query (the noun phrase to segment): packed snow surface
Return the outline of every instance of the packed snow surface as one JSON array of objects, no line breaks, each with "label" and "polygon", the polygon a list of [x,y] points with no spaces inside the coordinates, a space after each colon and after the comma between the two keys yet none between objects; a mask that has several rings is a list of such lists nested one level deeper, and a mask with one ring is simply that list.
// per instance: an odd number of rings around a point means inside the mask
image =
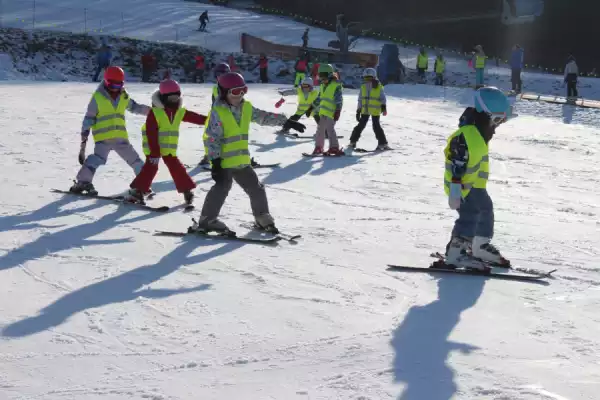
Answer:
[{"label": "packed snow surface", "polygon": [[[442,189],[443,148],[472,92],[423,86],[388,86],[388,115],[382,123],[394,151],[330,159],[304,159],[300,153],[312,151],[313,141],[275,136],[275,128],[252,126],[251,153],[261,163],[282,162],[281,168],[256,170],[266,185],[273,215],[282,231],[304,235],[297,244],[282,243],[276,247],[153,236],[154,230],[185,230],[191,222],[163,164],[152,188],[159,194],[150,203],[175,207],[167,214],[151,213],[111,202],[50,193],[51,188],[67,189],[76,173],[81,119],[95,84],[0,82],[4,100],[0,102],[1,155],[0,228],[0,399],[164,400],[211,399],[390,399],[415,400],[480,399],[568,400],[596,399],[600,390],[599,341],[600,269],[600,182],[598,110],[520,101],[515,105],[519,116],[500,127],[491,144],[491,195],[495,202],[496,244],[516,266],[559,270],[548,285],[488,280],[476,277],[440,276],[385,271],[388,263],[427,267],[431,251],[443,251],[454,219]],[[96,174],[95,184],[102,195],[126,191],[134,174],[115,153]],[[234,229],[252,221],[248,198],[235,185],[222,212],[222,219]],[[202,154],[201,129],[188,124],[181,131],[180,158],[195,166]],[[210,85],[183,86],[187,108],[207,113]],[[345,90],[345,108],[337,128],[345,145],[353,126],[357,91]],[[279,97],[273,85],[252,85],[248,97],[256,106],[271,110]],[[198,209],[211,185],[210,174],[194,167]],[[141,150],[141,116],[126,116],[132,143]],[[131,84],[128,89],[134,98],[148,104],[154,85]],[[359,144],[370,149],[377,144],[368,126]],[[296,109],[291,98],[281,109],[289,115]],[[312,135],[315,122],[303,119]]]}]

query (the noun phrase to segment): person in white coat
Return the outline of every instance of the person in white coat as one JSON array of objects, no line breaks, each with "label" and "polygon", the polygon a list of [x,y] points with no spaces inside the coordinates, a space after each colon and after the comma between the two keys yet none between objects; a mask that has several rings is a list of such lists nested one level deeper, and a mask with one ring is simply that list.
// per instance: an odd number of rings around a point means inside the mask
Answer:
[{"label": "person in white coat", "polygon": [[568,59],[565,67],[564,76],[564,81],[567,86],[567,98],[574,97],[578,97],[577,85],[579,73],[575,58],[571,54]]}]

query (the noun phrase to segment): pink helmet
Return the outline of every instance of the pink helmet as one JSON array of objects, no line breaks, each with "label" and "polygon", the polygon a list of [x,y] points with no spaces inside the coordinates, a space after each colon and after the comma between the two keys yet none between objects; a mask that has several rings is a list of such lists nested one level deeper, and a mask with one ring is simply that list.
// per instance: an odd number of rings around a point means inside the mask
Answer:
[{"label": "pink helmet", "polygon": [[179,85],[177,81],[171,79],[168,79],[161,81],[159,85],[159,93],[162,95],[172,94],[177,93],[181,93],[181,90]]},{"label": "pink helmet", "polygon": [[221,98],[224,99],[229,92],[231,91],[233,95],[238,96],[242,95],[247,93],[248,89],[246,85],[245,80],[242,75],[238,73],[231,72],[221,75],[218,79],[219,93],[221,94]]}]

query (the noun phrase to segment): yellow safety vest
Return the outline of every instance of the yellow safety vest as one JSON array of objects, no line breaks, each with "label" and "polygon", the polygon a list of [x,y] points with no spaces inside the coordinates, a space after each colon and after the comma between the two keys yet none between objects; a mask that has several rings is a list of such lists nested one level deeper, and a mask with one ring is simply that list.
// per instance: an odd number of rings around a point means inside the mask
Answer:
[{"label": "yellow safety vest", "polygon": [[[229,169],[251,164],[251,160],[248,146],[249,130],[252,117],[252,112],[253,108],[250,102],[244,100],[240,123],[238,124],[233,114],[229,108],[221,106],[214,106],[212,111],[216,111],[222,124],[224,135],[224,140],[221,150],[222,168]],[[205,143],[209,138],[205,131],[203,139]],[[205,146],[205,154],[209,154],[209,149]]]},{"label": "yellow safety vest", "polygon": [[297,92],[298,94],[298,106],[297,110],[295,114],[300,115],[307,113],[306,112],[319,95],[319,91],[313,90],[306,95],[303,91],[302,88],[298,88]]},{"label": "yellow safety vest", "polygon": [[[156,107],[152,109],[158,126],[159,143],[161,156],[177,156],[177,152],[179,135],[179,128],[186,112],[186,108],[179,108],[176,113],[172,123],[164,110],[164,109]],[[146,123],[142,127],[142,140],[143,152],[146,156],[150,156],[150,149],[148,144],[148,140],[146,132]]]},{"label": "yellow safety vest", "polygon": [[476,55],[475,62],[475,68],[477,69],[485,68],[486,56]]},{"label": "yellow safety vest", "polygon": [[445,60],[440,59],[436,59],[436,68],[435,72],[438,74],[442,74],[444,72],[446,63]]},{"label": "yellow safety vest", "polygon": [[380,83],[376,88],[372,86],[370,90],[367,94],[367,88],[365,83],[361,87],[361,114],[365,115],[367,114],[373,116],[381,116],[381,104],[380,97],[382,85]]},{"label": "yellow safety vest", "polygon": [[450,185],[452,182],[452,164],[449,160],[450,154],[450,142],[457,136],[461,134],[465,137],[469,156],[466,173],[461,179],[462,189],[462,197],[466,198],[472,188],[485,189],[486,187],[489,175],[489,163],[488,146],[478,130],[474,125],[467,125],[462,127],[451,135],[448,140],[447,145],[444,151],[445,157],[445,163],[444,186],[445,192],[448,196],[450,192]]},{"label": "yellow safety vest", "polygon": [[212,95],[216,101],[219,97],[218,89],[218,85],[215,85],[213,86]]},{"label": "yellow safety vest", "polygon": [[321,84],[320,89],[319,97],[320,95],[319,114],[320,116],[324,116],[333,119],[336,109],[336,105],[334,99],[334,95],[336,90],[340,85],[339,83],[334,81],[327,85]]},{"label": "yellow safety vest", "polygon": [[419,68],[423,69],[427,68],[428,61],[428,57],[426,54],[424,55],[420,53],[418,54],[417,63],[417,68]]},{"label": "yellow safety vest", "polygon": [[95,142],[119,138],[128,139],[125,121],[125,114],[130,100],[129,95],[125,92],[121,93],[116,108],[114,108],[112,101],[99,91],[95,91],[93,98],[96,102],[98,110],[95,124],[91,127],[93,137]]}]

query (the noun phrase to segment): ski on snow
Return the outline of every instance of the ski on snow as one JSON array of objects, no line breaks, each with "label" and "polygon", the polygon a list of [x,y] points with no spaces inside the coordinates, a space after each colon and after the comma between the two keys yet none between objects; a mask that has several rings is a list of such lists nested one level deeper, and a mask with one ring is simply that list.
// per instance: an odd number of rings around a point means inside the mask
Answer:
[{"label": "ski on snow", "polygon": [[194,232],[158,231],[153,234],[157,236],[183,237],[194,236],[205,239],[218,240],[235,241],[269,245],[274,244],[283,239],[283,238],[276,236],[269,238],[254,238],[239,236],[233,231],[223,232]]},{"label": "ski on snow", "polygon": [[[259,164],[251,166],[255,169],[266,168],[278,168],[280,165],[280,163],[274,163],[272,164]],[[186,164],[187,165],[183,165],[187,168],[195,168],[199,167],[204,171],[211,171],[211,169],[210,164],[199,164],[198,166],[194,167],[191,166]]]},{"label": "ski on snow", "polygon": [[[444,256],[439,253],[431,253],[431,257],[438,258],[430,267],[419,267],[399,265],[388,264],[388,270],[399,271],[429,273],[440,273],[464,275],[489,277],[495,279],[549,284],[544,280],[550,278],[555,270],[547,272],[533,269],[516,267],[502,267],[486,263],[490,268],[486,270],[482,270],[466,268],[449,268],[444,262]],[[510,272],[508,271],[516,271],[519,273]]]},{"label": "ski on snow", "polygon": [[125,197],[121,195],[109,196],[105,196],[97,194],[91,194],[77,193],[66,190],[52,189],[51,188],[51,192],[58,193],[73,195],[81,197],[92,198],[97,199],[108,200],[116,202],[122,204],[136,207],[142,209],[150,211],[160,212],[164,212],[169,211],[170,207],[166,206],[155,207],[144,204],[137,203],[125,201]]},{"label": "ski on snow", "polygon": [[[292,138],[299,139],[313,139],[316,137],[313,135],[300,135],[296,133],[283,132],[281,131],[276,133],[278,135],[280,135]],[[340,136],[338,134],[337,139],[344,138],[344,136]]]},{"label": "ski on snow", "polygon": [[298,238],[299,239],[303,237],[302,236],[298,234],[296,235],[279,232],[278,233],[274,233],[266,229],[264,229],[255,224],[243,224],[240,226],[242,226],[248,229],[268,234],[271,234],[281,238],[283,240],[290,242],[296,242]]}]

